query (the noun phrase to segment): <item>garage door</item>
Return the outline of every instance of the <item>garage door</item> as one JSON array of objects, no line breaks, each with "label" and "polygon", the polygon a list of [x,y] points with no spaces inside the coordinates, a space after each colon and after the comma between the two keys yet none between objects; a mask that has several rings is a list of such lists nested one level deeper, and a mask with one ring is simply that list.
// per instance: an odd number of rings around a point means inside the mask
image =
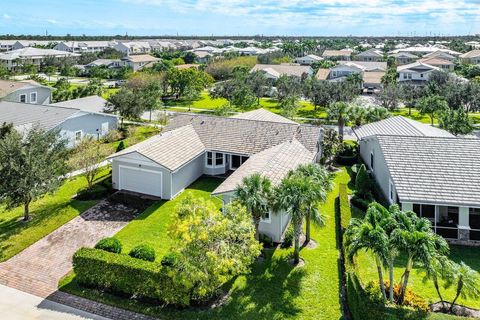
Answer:
[{"label": "garage door", "polygon": [[162,173],[155,171],[138,168],[134,168],[122,166],[119,166],[119,190],[125,190],[161,197],[162,193]]}]

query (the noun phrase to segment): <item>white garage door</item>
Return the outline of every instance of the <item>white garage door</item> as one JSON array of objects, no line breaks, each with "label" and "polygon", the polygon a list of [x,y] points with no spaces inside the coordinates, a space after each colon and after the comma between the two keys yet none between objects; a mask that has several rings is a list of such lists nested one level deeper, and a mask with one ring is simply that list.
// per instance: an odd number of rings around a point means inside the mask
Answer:
[{"label": "white garage door", "polygon": [[119,190],[125,190],[161,197],[162,193],[162,173],[155,171],[138,168],[134,168],[122,166],[119,166]]}]

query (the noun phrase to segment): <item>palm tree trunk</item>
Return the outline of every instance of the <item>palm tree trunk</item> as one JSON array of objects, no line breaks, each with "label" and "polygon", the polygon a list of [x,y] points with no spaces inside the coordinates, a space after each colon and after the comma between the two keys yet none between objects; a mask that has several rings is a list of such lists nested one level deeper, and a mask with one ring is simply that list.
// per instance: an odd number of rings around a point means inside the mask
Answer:
[{"label": "palm tree trunk", "polygon": [[25,221],[29,221],[30,219],[30,214],[29,207],[30,201],[31,200],[27,199],[24,202],[24,216],[23,220]]},{"label": "palm tree trunk", "polygon": [[393,291],[394,281],[394,276],[393,272],[394,266],[394,260],[392,259],[390,259],[389,264],[389,299],[392,304],[394,301],[394,295]]},{"label": "palm tree trunk", "polygon": [[152,109],[150,109],[149,112],[149,122],[153,121],[152,120]]},{"label": "palm tree trunk", "polygon": [[301,221],[300,219],[300,223],[294,223],[294,264],[298,264],[300,260],[299,253],[299,245],[301,230],[302,226]]},{"label": "palm tree trunk", "polygon": [[306,215],[306,229],[305,244],[307,244],[309,243],[311,239],[310,240],[311,220],[310,215]]},{"label": "palm tree trunk", "polygon": [[258,242],[259,240],[259,228],[260,218],[255,217],[253,220],[254,220],[255,232],[255,238]]},{"label": "palm tree trunk", "polygon": [[461,292],[463,288],[463,282],[460,278],[457,288],[457,290],[456,295],[454,299],[451,304],[449,311],[451,313],[453,312],[453,308],[455,304],[455,303],[460,295]]},{"label": "palm tree trunk", "polygon": [[438,281],[436,277],[433,280],[434,286],[438,296],[439,296],[440,300],[442,304],[442,308],[445,310],[446,309],[444,300],[439,289]]},{"label": "palm tree trunk", "polygon": [[380,259],[377,254],[375,258],[376,261],[377,271],[378,272],[380,288],[383,296],[384,300],[386,300],[386,296],[385,285],[383,279],[383,275],[382,266],[380,260]]},{"label": "palm tree trunk", "polygon": [[411,271],[413,262],[411,258],[409,257],[407,262],[407,266],[404,275],[404,280],[402,286],[400,295],[399,300],[399,304],[403,304],[404,299],[408,284],[409,279],[409,275]]},{"label": "palm tree trunk", "polygon": [[341,142],[343,142],[344,130],[344,121],[343,117],[339,117],[338,122],[339,138]]}]

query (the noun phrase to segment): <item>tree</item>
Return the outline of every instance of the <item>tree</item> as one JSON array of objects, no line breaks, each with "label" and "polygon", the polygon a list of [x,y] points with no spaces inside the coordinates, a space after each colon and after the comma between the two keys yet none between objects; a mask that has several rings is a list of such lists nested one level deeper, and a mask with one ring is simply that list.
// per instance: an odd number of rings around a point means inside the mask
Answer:
[{"label": "tree", "polygon": [[391,116],[390,112],[385,108],[383,107],[368,107],[366,108],[365,121],[368,123],[379,121],[387,118]]},{"label": "tree", "polygon": [[355,72],[347,76],[346,81],[351,83],[353,86],[359,90],[361,90],[363,82],[363,78],[361,73]]},{"label": "tree", "polygon": [[400,90],[400,94],[402,99],[403,100],[405,105],[408,109],[408,115],[411,115],[411,111],[412,107],[415,107],[417,100],[421,98],[423,96],[424,92],[423,88],[412,84],[406,83],[408,84],[403,84],[399,86]]},{"label": "tree", "polygon": [[405,253],[407,260],[400,292],[399,300],[399,304],[403,303],[408,284],[409,278],[414,262],[418,262],[425,265],[431,260],[438,255],[444,255],[448,253],[449,248],[444,238],[436,234],[432,231],[431,224],[429,220],[425,218],[418,217],[415,213],[410,211],[406,212],[401,211],[396,216],[399,227],[393,232],[393,237],[398,247]]},{"label": "tree", "polygon": [[6,67],[2,65],[0,65],[0,79],[4,80],[8,80],[9,76],[10,78],[10,73]]},{"label": "tree", "polygon": [[271,208],[272,188],[271,182],[268,178],[264,177],[257,173],[243,178],[242,182],[236,189],[234,195],[238,202],[242,205],[250,212],[255,230],[255,239],[259,239],[258,229],[261,218],[269,214]]},{"label": "tree", "polygon": [[462,109],[455,110],[449,109],[440,115],[439,120],[439,126],[444,129],[456,136],[460,134],[464,135],[470,133],[475,129],[467,113]]},{"label": "tree", "polygon": [[142,109],[149,111],[149,120],[151,123],[152,117],[152,111],[156,110],[160,108],[162,104],[162,100],[161,100],[163,92],[160,83],[156,81],[150,81],[144,89],[139,93],[140,99],[140,104],[142,105]]},{"label": "tree", "polygon": [[290,97],[299,97],[302,91],[302,85],[299,78],[295,76],[281,75],[277,80],[275,86],[277,90],[277,97],[280,102],[288,97],[290,100]]},{"label": "tree", "polygon": [[331,167],[331,165],[337,154],[339,152],[342,145],[337,132],[333,129],[325,129],[324,132],[322,142],[322,154],[321,163],[327,166],[327,167]]},{"label": "tree", "polygon": [[6,202],[7,208],[12,208],[19,205],[23,205],[24,209],[24,221],[30,220],[30,211],[29,206],[32,201],[48,193],[54,192],[62,183],[61,176],[67,172],[67,166],[65,160],[67,155],[66,140],[60,138],[58,131],[45,131],[34,126],[24,137],[15,131],[8,133],[4,138],[0,140],[0,177],[0,198]]},{"label": "tree", "polygon": [[0,140],[4,138],[5,136],[13,131],[14,127],[13,128],[13,123],[9,123],[3,122],[3,123],[0,127]]},{"label": "tree", "polygon": [[349,109],[348,113],[350,114],[350,118],[353,122],[356,127],[360,126],[366,122],[367,112],[367,108],[366,108],[362,106],[355,105],[353,105],[349,107]]},{"label": "tree", "polygon": [[123,125],[123,118],[129,118],[138,119],[144,111],[142,105],[138,103],[136,95],[132,91],[125,88],[122,88],[116,93],[112,95],[108,98],[108,103],[113,106],[113,111],[118,112],[122,119],[122,127]]},{"label": "tree", "polygon": [[291,176],[296,175],[309,181],[312,185],[312,187],[318,189],[318,198],[314,199],[311,203],[305,204],[306,210],[306,221],[305,243],[308,244],[311,239],[311,221],[320,226],[325,225],[325,217],[319,212],[319,204],[326,202],[327,193],[331,191],[333,187],[332,179],[333,177],[330,173],[321,166],[315,163],[305,164],[301,165],[295,170],[289,173]]},{"label": "tree", "polygon": [[397,80],[398,76],[397,73],[397,69],[395,65],[392,65],[394,66],[388,68],[386,72],[382,77],[381,80],[381,84],[385,87],[392,86],[396,86],[397,84]]},{"label": "tree", "polygon": [[88,187],[89,189],[92,188],[94,180],[98,172],[100,171],[101,163],[108,154],[108,150],[106,150],[105,145],[94,139],[94,138],[90,136],[85,138],[75,147],[74,154],[72,158],[72,165],[77,168],[84,170],[84,175],[87,181]]},{"label": "tree", "polygon": [[249,74],[246,81],[251,90],[257,98],[257,105],[261,104],[260,103],[260,98],[264,96],[270,89],[269,81],[268,80],[263,72],[260,71],[250,72]]},{"label": "tree", "polygon": [[431,120],[431,125],[433,125],[435,117],[440,114],[449,109],[446,101],[441,97],[437,95],[432,95],[422,98],[417,105],[418,110],[422,114],[428,114]]},{"label": "tree", "polygon": [[400,100],[401,96],[401,92],[399,88],[400,87],[395,84],[393,85],[386,85],[375,98],[376,102],[383,107],[384,107],[389,110],[396,110],[398,107]]},{"label": "tree", "polygon": [[469,298],[478,299],[480,298],[480,277],[478,273],[462,261],[460,264],[455,264],[453,271],[453,277],[447,278],[447,286],[451,285],[452,283],[456,285],[456,293],[450,307],[449,312],[452,313],[455,303],[460,296],[465,299]]},{"label": "tree", "polygon": [[305,89],[303,93],[305,97],[309,98],[314,106],[314,110],[317,110],[317,106],[328,106],[332,101],[331,90],[331,86],[332,88],[331,82],[318,80],[314,76],[305,81],[303,88]]},{"label": "tree", "polygon": [[291,174],[284,178],[275,190],[275,205],[276,209],[285,210],[286,214],[290,214],[293,225],[294,233],[294,264],[298,264],[300,260],[299,253],[299,241],[302,230],[303,221],[309,213],[310,208],[321,200],[321,191],[316,186],[311,184],[309,179],[306,179],[302,176]]},{"label": "tree", "polygon": [[349,106],[347,103],[343,102],[336,102],[332,104],[327,108],[327,113],[328,119],[335,120],[337,120],[338,129],[340,141],[343,141],[344,129],[345,124],[349,119]]},{"label": "tree", "polygon": [[368,200],[372,198],[372,182],[369,176],[366,168],[364,164],[362,164],[359,168],[355,180],[355,185],[356,195],[360,196],[362,198]]},{"label": "tree", "polygon": [[230,100],[231,104],[239,108],[243,111],[250,109],[253,106],[257,103],[257,98],[250,88],[243,84],[241,84],[235,88],[232,94],[232,96]]},{"label": "tree", "polygon": [[50,81],[51,75],[55,74],[55,73],[57,70],[55,66],[46,66],[44,69],[45,74],[48,76],[48,81]]},{"label": "tree", "polygon": [[172,252],[176,258],[173,266],[172,275],[173,282],[188,290],[191,300],[205,300],[209,298],[225,283],[240,274],[247,273],[251,264],[259,255],[261,251],[261,245],[254,237],[255,231],[248,213],[245,208],[237,204],[230,204],[224,207],[223,212],[210,200],[188,195],[180,204],[170,228],[169,234],[173,241]]},{"label": "tree", "polygon": [[282,111],[282,115],[288,118],[293,119],[296,115],[299,106],[298,105],[298,97],[293,95],[285,97],[280,101],[279,105]]},{"label": "tree", "polygon": [[446,306],[442,295],[440,289],[439,280],[444,280],[447,284],[451,283],[451,280],[454,276],[453,272],[454,268],[453,264],[446,256],[440,255],[434,255],[427,263],[424,267],[425,272],[425,276],[423,279],[424,284],[427,280],[431,280],[438,295],[442,304],[443,309],[446,310]]}]

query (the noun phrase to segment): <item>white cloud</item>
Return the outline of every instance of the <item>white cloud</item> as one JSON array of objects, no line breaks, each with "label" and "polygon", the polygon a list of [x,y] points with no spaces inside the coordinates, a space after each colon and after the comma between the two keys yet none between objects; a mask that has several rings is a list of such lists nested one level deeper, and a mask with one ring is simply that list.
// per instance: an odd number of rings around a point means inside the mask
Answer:
[{"label": "white cloud", "polygon": [[6,13],[5,12],[2,16],[2,18],[7,20],[11,19],[11,16]]}]

